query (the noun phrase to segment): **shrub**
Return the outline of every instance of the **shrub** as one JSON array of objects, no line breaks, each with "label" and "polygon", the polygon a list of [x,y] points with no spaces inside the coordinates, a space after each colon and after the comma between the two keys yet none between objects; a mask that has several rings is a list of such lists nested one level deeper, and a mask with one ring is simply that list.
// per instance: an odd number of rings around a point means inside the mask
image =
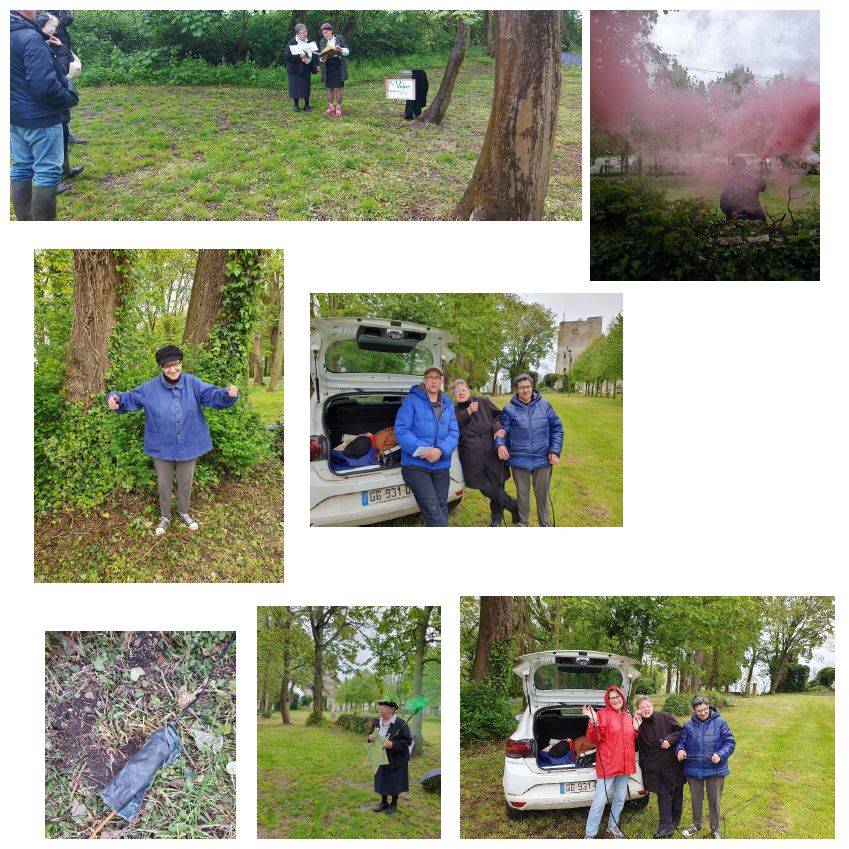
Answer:
[{"label": "shrub", "polygon": [[305,725],[324,726],[328,725],[328,719],[322,715],[317,716],[311,712],[307,717]]},{"label": "shrub", "polygon": [[835,677],[835,667],[825,667],[818,672],[815,679],[817,684],[826,687],[831,687],[834,685]]},{"label": "shrub", "polygon": [[[808,207],[794,212],[797,227],[787,217],[780,225],[749,221],[727,221],[718,208],[698,199],[667,200],[663,190],[649,180],[593,178],[591,188],[591,279],[615,280],[819,280],[819,209]],[[741,238],[770,234],[770,241],[763,243],[720,244],[722,237]]]},{"label": "shrub", "polygon": [[270,710],[266,710],[262,712],[262,716],[263,718],[267,719],[271,718],[272,714]]},{"label": "shrub", "polygon": [[371,726],[374,717],[368,715],[356,713],[339,714],[336,720],[336,725],[341,728],[361,735],[367,734]]},{"label": "shrub", "polygon": [[733,706],[732,702],[728,695],[714,690],[701,690],[696,693],[670,693],[666,698],[663,709],[677,717],[688,716],[692,713],[691,701],[697,694],[706,696],[711,706],[719,710],[726,709]]},{"label": "shrub", "polygon": [[506,738],[515,730],[515,720],[502,687],[488,679],[483,682],[471,681],[461,684],[460,706],[461,742],[465,744],[496,738]]},{"label": "shrub", "polygon": [[810,672],[809,666],[797,663],[789,663],[787,666],[785,677],[776,688],[776,693],[783,693],[804,692],[806,688]]}]

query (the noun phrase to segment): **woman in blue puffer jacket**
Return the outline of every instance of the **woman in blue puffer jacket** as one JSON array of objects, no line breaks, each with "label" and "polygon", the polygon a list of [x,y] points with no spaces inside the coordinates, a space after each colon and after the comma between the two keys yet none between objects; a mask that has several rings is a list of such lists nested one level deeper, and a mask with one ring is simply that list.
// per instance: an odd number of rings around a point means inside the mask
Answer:
[{"label": "woman in blue puffer jacket", "polygon": [[698,833],[702,826],[704,793],[707,789],[710,818],[711,836],[719,839],[720,801],[725,776],[729,774],[728,759],[735,750],[735,739],[726,721],[715,708],[710,707],[706,696],[698,695],[692,700],[693,716],[683,727],[676,749],[677,754],[690,789],[693,814],[693,825],[682,831],[682,835],[689,837]]},{"label": "woman in blue puffer jacket", "polygon": [[515,381],[516,393],[503,410],[501,416],[502,431],[496,432],[495,445],[499,457],[510,466],[516,485],[519,520],[520,526],[529,527],[530,517],[530,489],[532,483],[537,507],[537,515],[540,526],[550,526],[548,505],[552,466],[558,464],[563,444],[563,426],[552,406],[534,387],[532,378],[526,374],[520,374]]},{"label": "woman in blue puffer jacket", "polygon": [[197,530],[198,524],[189,513],[192,483],[197,459],[214,448],[202,407],[225,409],[234,406],[238,397],[237,386],[218,387],[204,382],[193,375],[182,373],[183,351],[176,346],[170,345],[156,351],[156,360],[162,370],[158,376],[131,390],[107,393],[107,407],[114,412],[123,413],[145,410],[144,453],[153,459],[157,477],[160,506],[160,519],[155,531],[157,536],[164,534],[170,524],[172,505],[173,482],[176,475],[178,496],[178,517],[190,530]]},{"label": "woman in blue puffer jacket", "polygon": [[450,481],[451,456],[459,441],[459,430],[452,401],[441,389],[443,371],[433,364],[425,370],[422,384],[412,387],[396,416],[394,434],[401,448],[402,464],[402,478],[411,489],[427,526],[432,527],[448,527],[448,509],[447,504]]}]

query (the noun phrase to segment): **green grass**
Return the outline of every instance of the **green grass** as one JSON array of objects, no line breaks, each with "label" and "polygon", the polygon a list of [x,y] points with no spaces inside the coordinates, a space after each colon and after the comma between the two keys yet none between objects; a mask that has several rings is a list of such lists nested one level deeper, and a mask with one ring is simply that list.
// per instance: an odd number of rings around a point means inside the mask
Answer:
[{"label": "green grass", "polygon": [[[729,762],[731,773],[726,779],[721,804],[721,835],[727,838],[835,838],[835,762],[834,743],[835,701],[832,693],[767,696],[736,700],[735,707],[723,711],[738,744]],[[504,758],[504,741],[494,742],[464,749],[461,755],[461,838],[582,838],[588,810],[532,813],[521,821],[511,822],[506,818],[501,784]],[[621,825],[628,838],[651,838],[658,826],[656,798],[652,798],[646,810],[624,813]],[[685,787],[682,827],[692,822],[689,790]]]},{"label": "green grass", "polygon": [[[709,187],[682,176],[653,178],[651,182],[665,189],[668,199],[673,200],[687,197],[697,197],[714,202],[719,213],[719,196],[721,192],[721,186]],[[798,210],[804,207],[819,203],[820,187],[820,175],[799,175],[795,180],[793,186],[793,197],[801,198],[791,204],[791,209]],[[767,190],[759,195],[762,207],[769,213],[777,215],[787,210],[787,186],[780,183],[771,175],[767,180]],[[804,199],[801,195],[808,195]]]},{"label": "green grass", "polygon": [[[52,631],[46,639],[45,678],[45,836],[49,838],[86,838],[110,810],[96,795],[155,730],[176,719],[178,694],[199,689],[227,635],[210,632],[73,632],[69,637]],[[225,767],[236,760],[235,716],[236,712],[235,648],[222,658],[202,698],[189,710],[178,725],[182,752],[175,762],[158,773],[142,804],[139,818],[131,824],[116,816],[100,835],[107,838],[235,838],[235,781]],[[201,752],[189,730],[198,724],[223,738],[219,753]],[[134,682],[131,670],[144,670]]]},{"label": "green grass", "polygon": [[86,511],[77,509],[44,514],[37,519],[35,529],[35,580],[43,582],[271,582],[283,581],[283,463],[270,461],[255,467],[244,478],[228,478],[215,485],[193,487],[191,512],[201,527],[192,532],[173,517],[167,533],[157,538],[153,532],[159,513],[157,496],[134,493],[117,494],[105,507]]},{"label": "green grass", "polygon": [[255,386],[251,380],[249,387],[249,393],[251,405],[260,416],[264,424],[279,424],[283,417],[284,405],[283,401],[284,395],[282,384],[274,392],[269,392],[267,386]]},{"label": "green grass", "polygon": [[[440,127],[415,125],[402,119],[403,105],[384,100],[382,80],[346,85],[343,119],[328,119],[322,113],[323,88],[314,82],[314,112],[294,114],[287,98],[284,72],[277,88],[112,85],[84,88],[72,122],[75,133],[88,139],[86,147],[72,147],[72,164],[87,168],[60,199],[59,218],[66,220],[233,220],[445,219],[463,194],[474,167],[486,131],[493,87],[494,64],[471,56],[462,67],[447,117]],[[581,218],[581,79],[579,70],[564,71],[557,137],[545,217],[552,220]],[[428,67],[432,92],[436,93],[443,68]]]},{"label": "green grass", "polygon": [[[564,425],[564,447],[560,462],[553,470],[550,492],[557,526],[621,526],[623,522],[622,490],[623,482],[623,406],[621,398],[596,398],[547,392],[545,396],[552,404]],[[459,506],[451,512],[448,523],[452,526],[488,526],[490,522],[489,501],[476,490],[467,489]],[[424,526],[420,513],[381,524]],[[531,499],[531,526],[538,525],[533,493]],[[509,395],[491,399],[501,408],[509,401]],[[515,486],[512,479],[505,485],[508,492],[515,497]]]},{"label": "green grass", "polygon": [[293,725],[282,725],[279,718],[258,719],[257,736],[258,801],[257,805],[258,837],[266,838],[438,838],[440,834],[440,795],[423,791],[418,782],[423,773],[440,766],[440,719],[428,716],[423,722],[424,754],[410,762],[410,792],[400,795],[397,813],[391,816],[377,815],[370,809],[379,799],[373,791],[373,772],[365,761],[365,738],[331,725],[317,727],[304,725],[310,710],[292,712]]}]

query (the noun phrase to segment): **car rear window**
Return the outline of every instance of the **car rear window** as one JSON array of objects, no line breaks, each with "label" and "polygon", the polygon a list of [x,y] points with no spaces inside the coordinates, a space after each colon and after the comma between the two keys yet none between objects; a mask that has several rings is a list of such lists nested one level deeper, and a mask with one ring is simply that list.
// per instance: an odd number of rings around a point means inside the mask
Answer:
[{"label": "car rear window", "polygon": [[433,356],[429,350],[416,346],[406,353],[365,350],[358,347],[356,340],[345,340],[332,343],[327,349],[325,356],[325,366],[330,373],[372,373],[423,375],[426,368],[433,364]]},{"label": "car rear window", "polygon": [[623,675],[618,669],[606,666],[600,669],[583,669],[579,667],[549,664],[538,668],[534,674],[534,687],[540,691],[568,689],[578,689],[603,690],[612,685],[621,686],[623,682]]}]

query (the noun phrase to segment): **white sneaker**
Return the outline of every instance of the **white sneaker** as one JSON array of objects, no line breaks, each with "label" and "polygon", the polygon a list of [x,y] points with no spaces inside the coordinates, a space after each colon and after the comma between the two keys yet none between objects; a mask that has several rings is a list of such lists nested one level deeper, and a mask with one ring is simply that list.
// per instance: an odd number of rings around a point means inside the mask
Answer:
[{"label": "white sneaker", "polygon": [[191,530],[197,530],[199,526],[197,522],[187,513],[183,514],[178,514],[181,521]]},{"label": "white sneaker", "polygon": [[155,529],[155,535],[159,536],[163,535],[166,531],[170,522],[170,518],[160,517],[159,523]]}]

